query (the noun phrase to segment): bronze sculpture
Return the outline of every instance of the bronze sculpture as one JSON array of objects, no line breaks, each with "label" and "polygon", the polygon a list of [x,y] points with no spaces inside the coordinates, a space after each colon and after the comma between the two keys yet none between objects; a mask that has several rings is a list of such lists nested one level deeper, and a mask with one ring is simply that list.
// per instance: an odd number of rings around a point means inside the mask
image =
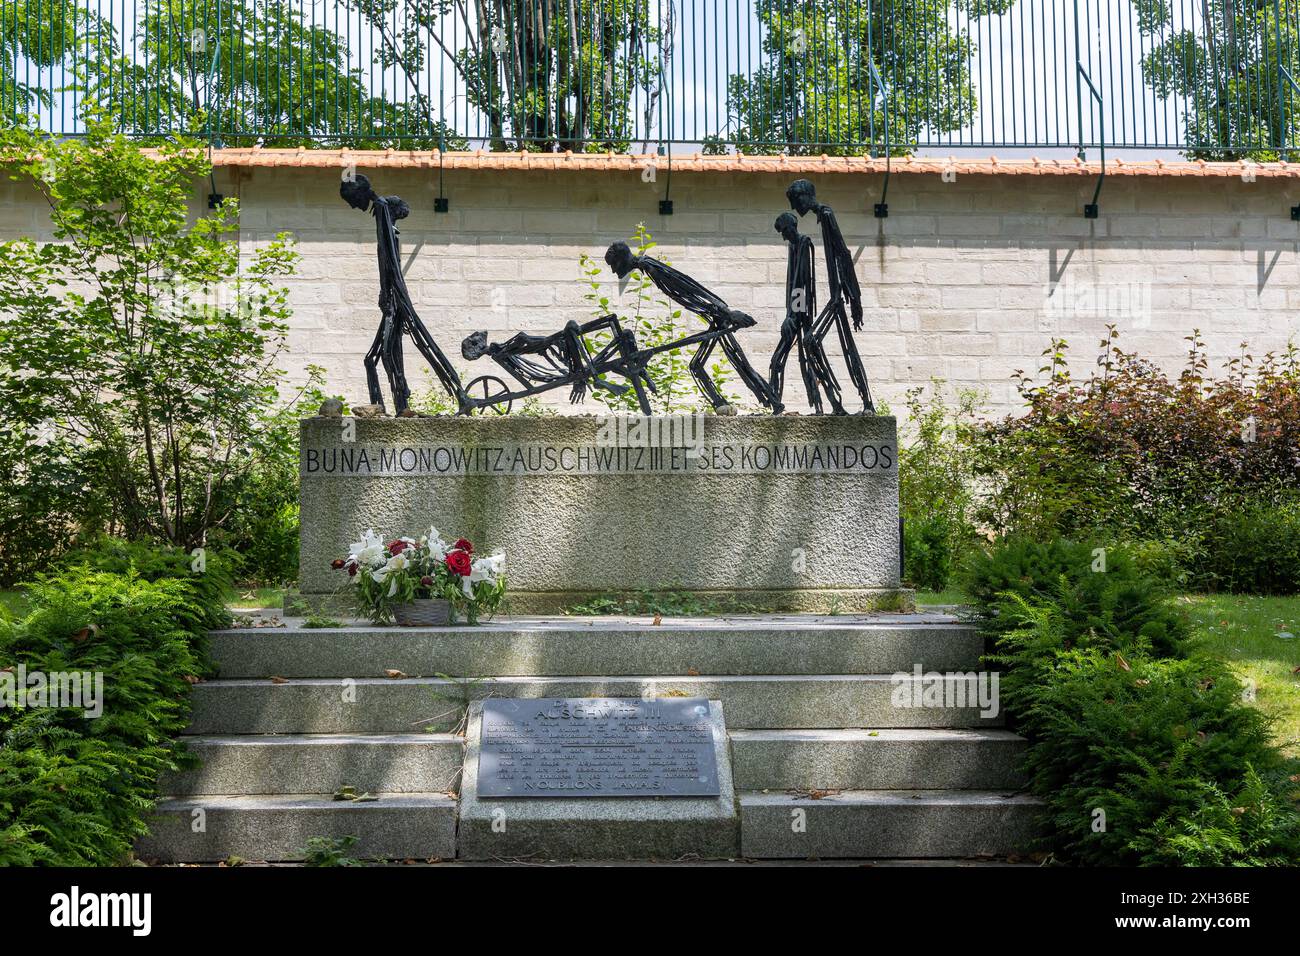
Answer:
[{"label": "bronze sculpture", "polygon": [[[831,207],[817,202],[814,185],[806,179],[798,179],[788,187],[786,194],[792,209],[801,216],[813,211],[821,227],[830,291],[829,302],[814,322],[813,336],[818,343],[822,343],[832,326],[836,329],[851,381],[859,393],[864,405],[864,413],[874,412],[866,375],[853,336],[853,331],[861,330],[863,316],[860,290],[851,254],[845,242]],[[834,410],[836,414],[845,414],[842,406]],[[852,315],[852,327],[848,322]]]},{"label": "bronze sculpture", "polygon": [[381,323],[371,347],[364,358],[370,402],[383,410],[384,402],[377,374],[377,364],[382,363],[389,382],[396,414],[400,415],[408,409],[410,390],[405,375],[402,344],[404,335],[410,335],[416,347],[428,362],[441,383],[456,400],[462,414],[469,409],[469,400],[456,371],[420,319],[411,300],[401,269],[397,222],[409,215],[409,207],[399,196],[378,196],[365,175],[356,174],[340,183],[340,196],[354,209],[371,212],[376,222],[380,290],[378,302],[381,313]]},{"label": "bronze sculpture", "polygon": [[[505,342],[489,344],[486,331],[473,332],[462,342],[462,356],[471,362],[487,355],[521,385],[520,389],[512,390],[499,379],[485,375],[474,379],[466,390],[472,394],[480,385],[485,395],[482,399],[471,396],[468,401],[471,411],[488,408],[508,411],[514,400],[569,385],[571,403],[582,402],[589,386],[623,395],[632,387],[644,415],[653,414],[646,392],[656,390],[646,371],[646,363],[653,352],[638,352],[632,332],[622,328],[615,315],[607,315],[582,324],[570,320],[560,332],[545,337],[519,332]],[[585,339],[586,334],[608,332],[612,338],[594,353]],[[612,373],[623,375],[629,386],[609,381],[605,376]]]},{"label": "bronze sculpture", "polygon": [[[717,344],[759,404],[781,415],[785,368],[791,349],[797,349],[801,375],[814,415],[823,413],[823,395],[835,415],[846,415],[839,384],[825,352],[824,339],[835,327],[851,380],[861,396],[866,414],[874,410],[864,369],[852,335],[862,327],[861,293],[851,255],[830,207],[817,201],[813,184],[801,178],[790,185],[786,194],[793,210],[801,216],[813,211],[821,227],[830,289],[830,300],[818,314],[813,241],[798,232],[798,218],[789,211],[778,216],[774,227],[788,244],[785,317],[766,380],[754,369],[734,333],[757,324],[751,315],[733,308],[698,281],[651,256],[634,254],[626,242],[611,243],[604,260],[621,280],[637,269],[670,299],[708,323],[704,329],[649,348],[638,347],[634,335],[611,314],[581,324],[570,320],[560,331],[544,336],[521,332],[502,342],[489,344],[486,331],[474,332],[462,342],[462,356],[470,362],[487,355],[521,386],[515,390],[495,376],[480,376],[466,386],[416,313],[401,270],[397,223],[409,214],[409,206],[398,196],[378,196],[365,176],[357,174],[341,183],[340,196],[353,208],[370,212],[376,219],[381,325],[364,359],[370,402],[382,411],[384,404],[376,366],[382,364],[389,381],[396,414],[408,413],[410,390],[404,375],[402,340],[408,334],[457,404],[459,415],[485,410],[508,411],[514,400],[568,386],[572,403],[582,402],[590,387],[622,395],[633,389],[643,415],[653,414],[648,395],[657,391],[648,370],[651,359],[664,352],[696,345],[689,367],[698,388],[718,412],[731,410],[709,373],[708,360]],[[608,334],[605,344],[591,345],[586,336]]]},{"label": "bronze sculpture", "polygon": [[790,212],[784,212],[777,217],[774,228],[789,244],[785,296],[786,316],[782,324],[780,340],[771,360],[769,382],[774,414],[781,414],[785,408],[782,401],[785,367],[791,348],[796,347],[801,376],[814,414],[822,414],[821,390],[824,390],[836,415],[845,413],[839,397],[840,389],[821,342],[813,333],[812,317],[816,309],[815,255],[811,238],[798,233],[798,218]]},{"label": "bronze sculpture", "polygon": [[641,271],[667,296],[688,311],[703,318],[708,324],[708,331],[689,336],[671,347],[679,347],[693,341],[700,343],[688,365],[697,385],[715,409],[730,408],[708,373],[707,361],[715,345],[720,343],[724,353],[742,380],[762,406],[771,408],[772,402],[767,383],[752,366],[735,336],[736,331],[754,326],[756,321],[744,312],[731,309],[722,299],[695,280],[653,257],[634,255],[626,242],[615,242],[606,250],[605,261],[620,279],[624,279],[634,270]]}]

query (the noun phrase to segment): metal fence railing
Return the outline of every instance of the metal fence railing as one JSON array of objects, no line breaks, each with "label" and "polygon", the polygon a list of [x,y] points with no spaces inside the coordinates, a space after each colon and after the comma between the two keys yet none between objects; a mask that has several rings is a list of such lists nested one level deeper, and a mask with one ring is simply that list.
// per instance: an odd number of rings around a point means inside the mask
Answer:
[{"label": "metal fence railing", "polygon": [[190,132],[222,144],[622,151],[693,148],[714,151],[881,154],[939,149],[1096,148],[1168,149],[1212,158],[1276,158],[1296,149],[1300,67],[1300,0],[873,0],[0,0],[0,116],[34,115],[52,132],[75,135],[91,102],[140,138]]}]

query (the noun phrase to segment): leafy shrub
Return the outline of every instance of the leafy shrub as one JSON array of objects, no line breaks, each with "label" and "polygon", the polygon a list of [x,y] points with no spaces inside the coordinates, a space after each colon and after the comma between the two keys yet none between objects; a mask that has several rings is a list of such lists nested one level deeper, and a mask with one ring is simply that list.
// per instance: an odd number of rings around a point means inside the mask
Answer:
[{"label": "leafy shrub", "polygon": [[935,379],[931,384],[928,400],[922,387],[909,390],[905,399],[908,413],[905,430],[910,440],[899,448],[900,509],[904,519],[904,577],[913,585],[935,591],[946,589],[958,558],[977,538],[971,517],[974,509],[973,457],[970,443],[975,433],[974,423],[980,400],[975,391],[959,391],[956,406],[949,406],[942,396],[943,381]]},{"label": "leafy shrub", "polygon": [[220,589],[182,563],[183,554],[150,551],[141,545],[108,546],[82,553],[65,568],[28,586],[31,610],[22,620],[0,620],[0,666],[25,665],[28,672],[103,672],[103,712],[89,720],[80,709],[0,708],[0,865],[115,865],[127,859],[133,840],[146,832],[145,817],[154,802],[158,774],[189,763],[173,739],[189,723],[188,677],[202,673],[206,665],[198,649],[204,629],[226,622]]},{"label": "leafy shrub", "polygon": [[1051,600],[1061,613],[1061,630],[1050,635],[1060,641],[1035,648],[1035,657],[1046,659],[1056,651],[1088,647],[1125,653],[1148,652],[1164,656],[1183,653],[1191,632],[1185,616],[1168,604],[1162,585],[1141,571],[1131,555],[1121,548],[1101,548],[1089,543],[1056,538],[1043,542],[1019,536],[1004,539],[985,551],[973,554],[966,563],[963,588],[982,612],[979,618],[981,630],[996,643],[1018,625],[1019,601]]},{"label": "leafy shrub", "polygon": [[1200,551],[1200,540],[1171,539],[1167,540],[1137,540],[1123,542],[1121,547],[1132,559],[1138,571],[1172,589],[1184,589],[1191,584],[1191,573],[1188,569],[1194,564]]},{"label": "leafy shrub", "polygon": [[1196,569],[1196,583],[1208,590],[1284,595],[1300,592],[1300,506],[1293,504],[1278,506],[1261,502],[1253,502],[1214,516],[1204,540],[1201,557]]},{"label": "leafy shrub", "polygon": [[906,581],[913,586],[932,591],[942,591],[947,587],[953,571],[954,558],[953,547],[954,534],[950,520],[947,516],[941,514],[933,517],[907,519],[904,523],[904,572]]},{"label": "leafy shrub", "polygon": [[1033,792],[1045,802],[1046,845],[1060,859],[1086,865],[1270,865],[1300,861],[1300,817],[1289,793],[1296,763],[1285,761],[1270,740],[1268,718],[1243,702],[1241,687],[1225,663],[1198,654],[1185,619],[1125,550],[1105,551],[1105,571],[1093,570],[1100,557],[1089,544],[1059,540],[1041,542],[1012,537],[969,562],[967,588],[977,601],[979,625],[994,645],[989,661],[1002,666],[1001,697],[1013,725],[1031,741],[1025,764]]},{"label": "leafy shrub", "polygon": [[[59,139],[24,124],[0,129],[0,155],[8,174],[49,205],[52,241],[22,238],[0,243],[0,423],[0,549],[20,559],[0,567],[0,576],[32,569],[23,556],[67,545],[98,531],[159,539],[187,548],[204,544],[234,486],[263,459],[266,422],[280,401],[278,364],[289,310],[281,279],[292,272],[297,257],[284,234],[247,256],[228,238],[239,229],[236,201],[192,215],[193,183],[211,168],[198,144],[164,142],[152,157],[94,115],[87,117],[85,136]],[[32,549],[32,528],[49,533],[46,548]]]},{"label": "leafy shrub", "polygon": [[92,571],[125,576],[134,574],[144,581],[182,580],[193,599],[177,610],[182,617],[180,623],[201,642],[207,631],[226,626],[230,619],[224,600],[232,588],[231,559],[221,551],[210,549],[205,550],[203,571],[195,571],[195,555],[175,547],[142,541],[129,541],[104,536],[96,539],[85,547],[70,552],[61,559],[60,567],[64,575],[70,577],[76,573]]},{"label": "leafy shrub", "polygon": [[1087,379],[1074,380],[1067,367],[1067,343],[1057,340],[1045,351],[1047,382],[1039,385],[1022,373],[1019,388],[1028,410],[1022,415],[980,428],[973,444],[976,475],[983,489],[976,519],[995,532],[1119,540],[1178,542],[1170,552],[1187,571],[1205,563],[1212,540],[1204,533],[1216,520],[1249,502],[1278,503],[1300,489],[1300,354],[1294,347],[1256,362],[1246,351],[1228,362],[1219,378],[1209,376],[1205,347],[1197,334],[1189,336],[1188,362],[1178,378],[1171,378],[1151,363],[1121,349],[1113,326],[1103,342],[1095,371]]},{"label": "leafy shrub", "polygon": [[227,486],[215,512],[211,542],[232,556],[232,574],[243,583],[280,587],[297,579],[299,559],[299,469],[300,415],[313,414],[327,396],[323,389],[323,370],[309,365],[307,381],[298,394],[264,419],[256,456],[242,480]]}]

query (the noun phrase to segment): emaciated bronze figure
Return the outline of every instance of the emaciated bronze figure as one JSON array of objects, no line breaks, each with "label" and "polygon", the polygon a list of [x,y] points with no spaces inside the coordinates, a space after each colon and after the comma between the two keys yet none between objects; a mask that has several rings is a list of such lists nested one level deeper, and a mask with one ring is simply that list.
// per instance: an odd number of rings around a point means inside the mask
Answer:
[{"label": "emaciated bronze figure", "polygon": [[379,196],[373,190],[367,176],[356,174],[341,182],[340,195],[352,208],[373,213],[376,223],[380,288],[378,302],[381,313],[380,327],[364,361],[371,404],[385,407],[376,366],[382,362],[392,394],[395,414],[399,415],[408,409],[410,389],[405,376],[403,353],[403,335],[410,335],[416,347],[428,362],[441,383],[456,400],[462,413],[468,411],[469,401],[456,371],[423,324],[415,310],[402,274],[397,222],[409,215],[409,207],[399,196]]}]

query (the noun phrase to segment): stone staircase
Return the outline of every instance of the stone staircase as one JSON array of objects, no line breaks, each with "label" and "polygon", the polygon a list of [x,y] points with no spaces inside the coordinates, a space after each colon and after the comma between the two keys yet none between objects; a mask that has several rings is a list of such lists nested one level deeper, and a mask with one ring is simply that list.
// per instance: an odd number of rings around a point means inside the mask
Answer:
[{"label": "stone staircase", "polygon": [[[976,671],[981,643],[971,628],[938,614],[668,618],[656,627],[644,618],[516,618],[480,627],[304,629],[298,621],[281,628],[244,628],[213,633],[212,652],[221,676],[193,686],[193,717],[187,741],[203,766],[166,779],[150,836],[137,847],[141,858],[174,861],[298,859],[310,837],[355,835],[354,856],[382,858],[456,858],[457,790],[463,755],[462,719],[469,700],[491,697],[704,697],[721,702],[730,739],[739,821],[735,855],[752,858],[998,857],[1019,850],[1034,832],[1036,801],[1021,793],[1018,765],[1026,743],[976,706],[895,707],[896,673],[933,672]],[[378,798],[360,802],[332,798],[345,785]]]}]

